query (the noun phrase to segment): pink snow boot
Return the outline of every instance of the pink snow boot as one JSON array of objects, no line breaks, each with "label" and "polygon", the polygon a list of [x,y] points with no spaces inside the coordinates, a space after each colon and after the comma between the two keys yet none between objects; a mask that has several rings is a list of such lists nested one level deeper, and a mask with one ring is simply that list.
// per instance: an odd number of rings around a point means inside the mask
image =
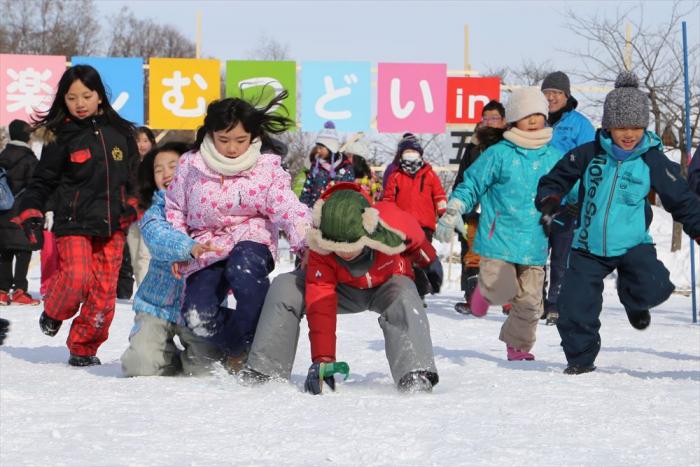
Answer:
[{"label": "pink snow boot", "polygon": [[525,360],[530,361],[534,360],[535,358],[533,354],[516,349],[510,346],[507,346],[507,359],[510,361],[521,361]]},{"label": "pink snow boot", "polygon": [[486,315],[490,305],[482,295],[480,291],[480,287],[477,285],[474,289],[470,298],[469,302],[472,315],[476,317],[482,317]]}]

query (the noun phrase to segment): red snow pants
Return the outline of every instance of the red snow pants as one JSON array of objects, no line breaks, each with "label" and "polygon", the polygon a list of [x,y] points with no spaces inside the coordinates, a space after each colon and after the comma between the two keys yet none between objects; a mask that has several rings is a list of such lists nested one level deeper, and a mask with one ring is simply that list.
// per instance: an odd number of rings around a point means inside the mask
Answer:
[{"label": "red snow pants", "polygon": [[41,265],[41,280],[40,293],[43,297],[46,295],[52,280],[54,279],[59,267],[58,254],[55,235],[50,230],[45,230],[43,234],[44,236],[44,242],[40,253]]},{"label": "red snow pants", "polygon": [[118,274],[121,264],[125,240],[124,232],[118,231],[110,237],[68,236],[58,237],[57,242],[59,261],[59,271],[51,283],[47,294],[44,298],[45,312],[49,317],[58,320],[65,320],[71,318],[80,310],[79,315],[73,320],[67,341],[68,348],[72,354],[83,356],[96,356],[97,349],[108,337],[108,331],[114,315]]}]

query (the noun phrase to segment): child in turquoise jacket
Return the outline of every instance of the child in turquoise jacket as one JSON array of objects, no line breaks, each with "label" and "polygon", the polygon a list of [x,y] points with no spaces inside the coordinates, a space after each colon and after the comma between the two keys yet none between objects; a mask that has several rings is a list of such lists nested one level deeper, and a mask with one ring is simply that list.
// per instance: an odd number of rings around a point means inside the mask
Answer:
[{"label": "child in turquoise jacket", "polygon": [[550,144],[553,129],[544,127],[549,106],[542,92],[534,87],[515,90],[506,106],[506,118],[511,127],[504,133],[504,140],[490,147],[465,171],[463,180],[452,193],[448,202],[446,214],[440,218],[435,236],[439,240],[448,242],[456,229],[463,229],[462,214],[471,211],[477,204],[481,203],[481,215],[473,248],[481,257],[478,284],[470,300],[472,314],[477,317],[484,316],[489,305],[512,304],[512,308],[501,330],[500,339],[506,343],[508,360],[534,360],[530,352],[535,342],[536,328],[541,311],[544,271],[548,250],[548,241],[533,204],[539,178],[550,170],[561,157],[561,153]]}]

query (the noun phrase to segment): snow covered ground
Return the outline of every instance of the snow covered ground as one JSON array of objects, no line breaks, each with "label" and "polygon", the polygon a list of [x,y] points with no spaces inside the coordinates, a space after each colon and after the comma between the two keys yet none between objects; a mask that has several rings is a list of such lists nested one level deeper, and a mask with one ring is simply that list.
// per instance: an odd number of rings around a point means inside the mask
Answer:
[{"label": "snow covered ground", "polygon": [[[104,365],[83,370],[67,366],[67,322],[54,339],[42,335],[36,322],[42,307],[1,307],[0,316],[12,320],[11,334],[0,349],[0,466],[91,465],[195,465],[652,465],[677,466],[700,465],[700,326],[691,323],[691,298],[677,294],[652,312],[652,325],[644,332],[634,330],[628,323],[610,278],[606,283],[602,328],[603,347],[594,374],[563,376],[565,362],[555,327],[539,326],[534,362],[507,362],[504,345],[497,338],[504,317],[496,307],[483,320],[454,313],[452,304],[459,299],[457,265],[453,265],[453,280],[446,293],[428,298],[428,311],[440,380],[432,395],[405,396],[396,392],[390,378],[381,331],[372,312],[338,318],[338,357],[350,363],[351,378],[338,384],[338,392],[314,397],[301,392],[309,362],[309,347],[304,323],[291,383],[273,383],[257,388],[242,387],[223,370],[205,378],[161,377],[128,379],[121,376],[119,357],[125,348],[134,315],[128,302],[118,304],[109,339],[97,353]],[[683,277],[676,257],[660,253],[676,280]],[[31,291],[37,292],[39,267],[30,269]],[[662,230],[663,215],[658,211],[653,229]],[[275,273],[290,268],[284,261]],[[666,245],[658,237],[660,251]]]}]

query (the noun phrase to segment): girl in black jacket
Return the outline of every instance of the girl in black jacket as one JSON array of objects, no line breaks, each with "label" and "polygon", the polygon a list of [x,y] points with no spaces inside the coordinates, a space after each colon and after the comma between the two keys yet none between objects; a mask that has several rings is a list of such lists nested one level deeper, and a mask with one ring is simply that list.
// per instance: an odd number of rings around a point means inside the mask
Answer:
[{"label": "girl in black jacket", "polygon": [[72,323],[67,342],[70,353],[69,365],[80,366],[101,364],[96,354],[98,348],[107,338],[115,307],[117,278],[125,242],[124,230],[136,218],[135,177],[139,159],[131,124],[120,117],[111,106],[98,72],[89,65],[76,65],[66,71],[59,82],[56,97],[50,109],[35,121],[35,127],[44,131],[44,145],[41,159],[20,203],[20,215],[14,220],[21,224],[31,243],[41,244],[42,239],[43,215],[41,211],[49,197],[55,193],[53,232],[56,236],[59,255],[59,271],[44,298],[45,308],[40,318],[40,327],[46,335],[55,336],[62,322],[80,312]]}]

